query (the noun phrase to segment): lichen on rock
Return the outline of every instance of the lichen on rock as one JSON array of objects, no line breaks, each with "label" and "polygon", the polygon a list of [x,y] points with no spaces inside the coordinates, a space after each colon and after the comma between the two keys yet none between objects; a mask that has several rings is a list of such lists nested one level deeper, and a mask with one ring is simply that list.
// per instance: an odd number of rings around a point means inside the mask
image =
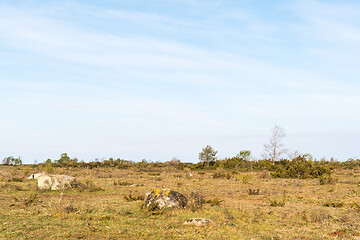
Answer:
[{"label": "lichen on rock", "polygon": [[186,197],[182,194],[178,192],[172,190],[166,189],[155,189],[145,195],[145,207],[150,207],[156,205],[161,209],[161,208],[168,207],[181,208],[185,208],[187,201]]}]

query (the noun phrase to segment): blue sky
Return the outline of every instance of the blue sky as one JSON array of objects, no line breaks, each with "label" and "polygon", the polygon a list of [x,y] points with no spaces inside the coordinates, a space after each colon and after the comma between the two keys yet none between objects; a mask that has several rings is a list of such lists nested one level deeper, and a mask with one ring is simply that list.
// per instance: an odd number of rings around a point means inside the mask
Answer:
[{"label": "blue sky", "polygon": [[167,161],[175,157],[186,162],[197,162],[200,149],[208,144],[217,149],[219,158],[233,156],[241,150],[250,150],[259,158],[275,124],[280,125],[287,134],[283,144],[291,151],[310,152],[317,159],[334,157],[340,160],[360,157],[359,145],[360,141],[360,67],[360,4],[356,1],[225,1],[217,0],[123,1],[119,0],[87,1],[0,1],[0,157],[21,156],[26,163],[41,162],[48,158],[56,159],[64,152],[85,161],[101,158],[117,157],[138,161],[144,158],[153,161]]}]

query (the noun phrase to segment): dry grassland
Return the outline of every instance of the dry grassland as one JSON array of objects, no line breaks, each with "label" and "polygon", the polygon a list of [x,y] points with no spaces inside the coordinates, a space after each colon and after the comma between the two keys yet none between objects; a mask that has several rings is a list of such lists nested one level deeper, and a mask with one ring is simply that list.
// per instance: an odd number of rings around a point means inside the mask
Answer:
[{"label": "dry grassland", "polygon": [[[53,174],[65,174],[76,177],[84,187],[61,191],[37,191],[37,180],[25,180],[28,175],[46,170],[38,166],[24,166],[0,166],[0,239],[173,239],[360,239],[360,169],[350,170],[335,170],[334,175],[339,180],[334,184],[320,185],[318,179],[273,179],[268,172],[253,172],[247,173],[215,171],[198,171],[189,176],[189,170],[162,169],[127,169],[103,168],[97,169],[55,168]],[[156,188],[173,189],[189,197],[192,192],[200,192],[204,199],[201,209],[177,209],[170,209],[159,211],[151,211],[144,209],[142,199],[145,193]],[[214,223],[202,227],[183,225],[186,220],[196,217],[211,219]]]}]

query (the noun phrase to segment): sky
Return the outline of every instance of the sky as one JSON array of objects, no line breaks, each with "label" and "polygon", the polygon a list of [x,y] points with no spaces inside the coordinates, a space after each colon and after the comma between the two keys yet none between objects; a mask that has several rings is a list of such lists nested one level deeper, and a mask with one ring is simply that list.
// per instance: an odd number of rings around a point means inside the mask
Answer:
[{"label": "sky", "polygon": [[170,161],[174,156],[184,162],[197,162],[202,148],[209,144],[218,151],[218,158],[233,157],[242,150],[250,150],[255,158],[261,158],[275,125],[282,127],[287,136],[282,140],[289,152],[309,153],[317,159],[334,157],[340,161],[360,157],[360,66],[360,5],[359,1],[307,0],[274,1],[258,0],[139,0],[65,1],[45,0],[0,0],[0,158],[19,155],[25,163],[43,162],[47,159],[59,159],[61,152],[85,161],[114,157],[136,161]]}]

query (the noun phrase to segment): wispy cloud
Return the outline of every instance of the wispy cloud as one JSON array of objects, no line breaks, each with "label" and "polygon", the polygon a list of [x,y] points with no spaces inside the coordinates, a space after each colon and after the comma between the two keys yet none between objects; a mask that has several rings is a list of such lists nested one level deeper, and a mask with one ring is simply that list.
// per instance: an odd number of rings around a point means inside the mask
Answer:
[{"label": "wispy cloud", "polygon": [[[141,36],[137,37],[98,33],[89,33],[57,21],[42,17],[34,16],[21,12],[7,10],[7,14],[1,14],[0,28],[3,33],[1,39],[4,43],[12,47],[55,59],[105,68],[120,72],[131,72],[136,76],[140,71],[133,71],[137,69],[145,72],[138,77],[152,76],[163,81],[169,81],[173,80],[196,84],[197,82],[210,84],[214,83],[221,85],[229,86],[242,84],[247,85],[256,85],[256,82],[263,83],[269,83],[287,87],[300,88],[313,81],[309,76],[298,76],[303,74],[297,70],[279,66],[260,60],[252,59],[244,56],[218,51],[213,51],[174,41],[167,41]],[[316,81],[312,86],[320,83]],[[170,73],[171,77],[166,74]]]},{"label": "wispy cloud", "polygon": [[[343,82],[338,76],[347,71],[355,76],[360,76],[356,66],[350,66],[358,60],[357,52],[359,29],[354,20],[358,19],[357,12],[347,6],[319,2],[298,2],[290,7],[297,18],[285,23],[280,20],[265,21],[269,18],[242,8],[234,2],[212,1],[188,1],[186,14],[173,16],[167,11],[152,11],[92,6],[72,3],[55,7],[50,4],[42,9],[29,7],[22,8],[1,4],[0,9],[0,38],[1,48],[6,50],[6,57],[0,55],[0,62],[6,62],[11,68],[0,75],[0,88],[6,89],[0,93],[0,113],[13,115],[15,120],[0,119],[3,128],[15,129],[18,134],[26,133],[26,143],[30,144],[32,136],[39,134],[38,149],[43,143],[39,138],[44,138],[49,149],[76,148],[62,140],[68,135],[74,137],[78,149],[96,148],[96,138],[102,139],[107,147],[99,151],[115,152],[116,144],[121,144],[125,152],[131,151],[132,156],[140,157],[132,143],[142,142],[142,147],[155,156],[163,146],[172,151],[179,147],[193,149],[187,153],[187,158],[208,139],[222,146],[229,152],[234,152],[235,144],[230,136],[258,136],[251,146],[256,149],[262,146],[261,136],[268,132],[272,124],[281,124],[292,133],[322,131],[360,131],[357,124],[359,117],[353,110],[359,108],[358,85],[353,78]],[[236,138],[239,145],[246,145],[246,139]],[[14,132],[6,131],[5,136],[11,137]],[[13,94],[17,95],[16,101],[11,98]],[[320,13],[311,8],[321,9]],[[19,71],[13,70],[20,66]]]}]

